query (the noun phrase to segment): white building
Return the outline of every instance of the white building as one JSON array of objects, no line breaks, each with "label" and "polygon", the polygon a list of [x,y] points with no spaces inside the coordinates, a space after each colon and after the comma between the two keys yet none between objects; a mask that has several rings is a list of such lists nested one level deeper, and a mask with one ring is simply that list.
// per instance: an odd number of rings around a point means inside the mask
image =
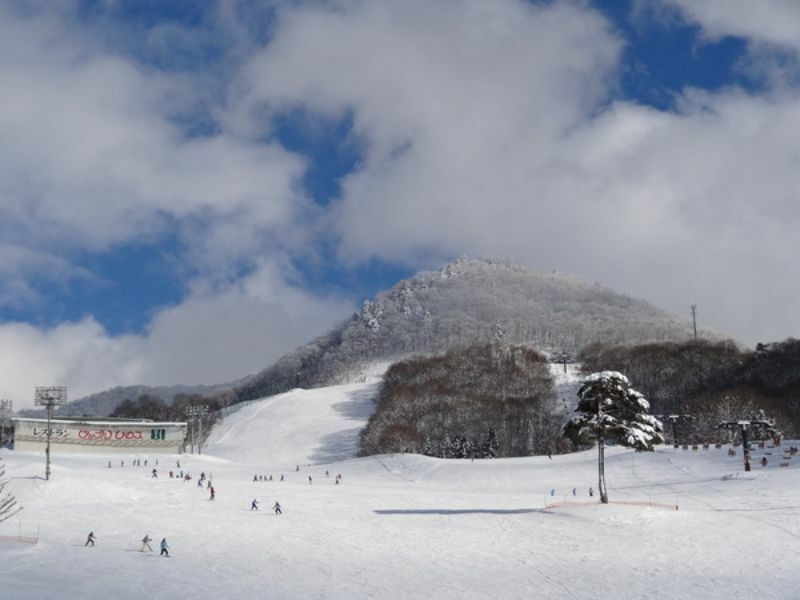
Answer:
[{"label": "white building", "polygon": [[[180,453],[186,436],[187,423],[177,422],[130,421],[97,421],[86,419],[51,419],[51,452],[88,453]],[[14,430],[14,449],[21,451],[45,451],[47,437],[47,419],[13,418]]]}]

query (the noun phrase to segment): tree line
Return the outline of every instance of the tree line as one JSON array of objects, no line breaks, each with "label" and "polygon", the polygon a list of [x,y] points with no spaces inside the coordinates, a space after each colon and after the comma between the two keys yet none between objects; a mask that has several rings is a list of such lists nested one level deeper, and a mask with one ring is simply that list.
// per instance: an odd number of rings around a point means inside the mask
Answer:
[{"label": "tree line", "polygon": [[765,416],[775,421],[776,427],[788,436],[795,437],[800,433],[800,341],[790,338],[782,342],[756,345],[755,350],[743,349],[731,341],[714,342],[705,340],[614,346],[596,344],[585,347],[578,356],[585,373],[606,370],[619,371],[635,382],[637,387],[651,403],[653,414],[691,416],[678,421],[678,440],[688,443],[726,441],[728,435],[716,427],[723,421]]}]

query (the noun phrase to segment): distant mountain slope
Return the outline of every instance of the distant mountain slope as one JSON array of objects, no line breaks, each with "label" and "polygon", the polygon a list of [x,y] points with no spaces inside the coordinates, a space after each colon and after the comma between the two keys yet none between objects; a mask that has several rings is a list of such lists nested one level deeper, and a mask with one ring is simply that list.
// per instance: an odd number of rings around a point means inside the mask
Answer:
[{"label": "distant mountain slope", "polygon": [[[154,396],[165,402],[171,402],[177,394],[212,396],[229,391],[237,384],[209,385],[137,386],[120,386],[71,401],[56,410],[56,416],[107,416],[111,414],[119,403],[127,399],[134,399],[144,395]],[[44,409],[27,409],[19,412],[23,416],[41,416],[45,414]]]},{"label": "distant mountain slope", "polygon": [[237,402],[282,392],[297,387],[312,387],[344,382],[363,364],[380,360],[391,360],[417,353],[442,352],[455,345],[500,341],[517,344],[531,344],[540,349],[575,351],[590,343],[600,341],[610,344],[689,339],[692,325],[652,306],[576,276],[535,270],[509,261],[461,258],[436,271],[422,272],[363,304],[362,310],[324,335],[288,354],[235,390]]}]

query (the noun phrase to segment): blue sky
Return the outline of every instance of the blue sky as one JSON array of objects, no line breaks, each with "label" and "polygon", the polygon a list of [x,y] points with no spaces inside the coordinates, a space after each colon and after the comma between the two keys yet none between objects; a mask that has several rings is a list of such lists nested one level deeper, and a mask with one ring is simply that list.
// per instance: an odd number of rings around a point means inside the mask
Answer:
[{"label": "blue sky", "polygon": [[27,388],[52,379],[85,393],[120,383],[218,383],[248,374],[324,330],[397,280],[462,255],[508,257],[533,267],[574,272],[678,313],[698,303],[703,324],[750,344],[800,334],[795,308],[799,288],[790,276],[796,251],[798,153],[790,132],[800,120],[798,73],[800,13],[792,0],[691,0],[438,2],[232,0],[223,2],[78,0],[63,3],[11,0],[0,4],[0,71],[8,85],[0,110],[0,312],[0,394],[27,404]]}]

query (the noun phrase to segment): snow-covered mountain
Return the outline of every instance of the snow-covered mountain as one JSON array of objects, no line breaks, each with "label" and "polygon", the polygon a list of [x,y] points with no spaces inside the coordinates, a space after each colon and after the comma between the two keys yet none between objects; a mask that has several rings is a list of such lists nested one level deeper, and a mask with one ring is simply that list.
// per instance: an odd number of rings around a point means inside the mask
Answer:
[{"label": "snow-covered mountain", "polygon": [[601,341],[608,344],[687,340],[691,334],[691,324],[651,305],[576,276],[555,272],[545,272],[503,260],[460,258],[439,270],[422,272],[363,303],[361,311],[322,336],[288,354],[235,391],[241,401],[281,392],[297,387],[309,387],[346,382],[362,364],[395,359],[418,353],[442,352],[455,345],[484,343],[492,341],[532,345],[542,350],[575,351],[590,343]]},{"label": "snow-covered mountain", "polygon": [[574,351],[591,342],[600,341],[608,344],[687,340],[691,333],[691,324],[650,305],[574,275],[534,269],[505,260],[459,258],[438,270],[421,272],[364,303],[361,310],[323,335],[287,354],[262,372],[231,383],[209,386],[138,386],[118,387],[71,402],[59,412],[64,415],[109,415],[122,400],[148,394],[169,401],[177,394],[217,395],[232,390],[236,402],[284,392],[297,387],[311,387],[355,381],[364,370],[377,362],[388,362],[414,354],[443,352],[455,345],[501,341],[514,344],[530,344],[541,350]]}]

